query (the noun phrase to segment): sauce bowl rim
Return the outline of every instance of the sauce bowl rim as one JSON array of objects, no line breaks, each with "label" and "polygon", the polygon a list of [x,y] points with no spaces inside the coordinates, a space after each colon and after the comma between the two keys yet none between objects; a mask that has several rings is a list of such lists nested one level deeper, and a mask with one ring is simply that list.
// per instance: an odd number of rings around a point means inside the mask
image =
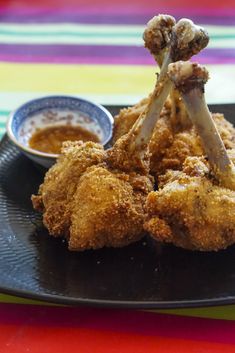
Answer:
[{"label": "sauce bowl rim", "polygon": [[24,145],[19,142],[12,130],[12,125],[15,115],[22,109],[26,106],[36,101],[42,101],[48,99],[58,99],[69,98],[85,102],[92,105],[96,108],[98,108],[104,112],[110,124],[111,128],[109,133],[107,137],[101,145],[105,146],[110,140],[112,136],[112,131],[113,127],[114,119],[111,113],[104,107],[102,105],[86,99],[79,96],[63,95],[47,95],[49,96],[44,96],[30,100],[24,103],[10,113],[9,117],[6,124],[6,131],[9,138],[16,146],[25,152],[31,154],[49,159],[54,159],[58,158],[60,154],[55,154],[43,152]]}]

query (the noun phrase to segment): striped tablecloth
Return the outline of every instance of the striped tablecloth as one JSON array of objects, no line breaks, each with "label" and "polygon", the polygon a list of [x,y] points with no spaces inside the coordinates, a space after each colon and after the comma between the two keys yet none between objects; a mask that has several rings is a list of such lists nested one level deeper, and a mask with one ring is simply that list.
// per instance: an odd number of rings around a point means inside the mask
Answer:
[{"label": "striped tablecloth", "polygon": [[[177,18],[188,17],[207,28],[211,39],[208,48],[196,57],[198,61],[208,66],[211,78],[207,86],[207,100],[211,103],[235,102],[235,0],[199,0],[195,1],[171,0],[161,0],[149,2],[143,0],[129,1],[120,0],[116,2],[105,0],[0,0],[0,134],[5,133],[5,123],[9,112],[28,99],[48,94],[70,94],[82,96],[104,104],[133,104],[151,91],[154,82],[156,67],[153,59],[143,46],[142,33],[146,22],[154,15],[160,13],[169,13]],[[110,352],[159,352],[163,353],[192,352],[235,352],[235,306],[174,310],[158,312],[152,312],[56,307],[42,305],[36,302],[8,296],[1,294],[0,299],[0,353],[33,352],[56,353],[72,351],[101,353]]]}]

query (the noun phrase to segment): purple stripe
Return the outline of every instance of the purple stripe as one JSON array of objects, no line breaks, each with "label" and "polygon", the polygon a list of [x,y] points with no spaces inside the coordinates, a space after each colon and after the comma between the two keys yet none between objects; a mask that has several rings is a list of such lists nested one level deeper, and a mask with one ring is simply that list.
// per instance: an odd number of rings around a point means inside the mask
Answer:
[{"label": "purple stripe", "polygon": [[[122,58],[118,59],[114,58],[112,59],[102,58],[96,61],[96,58],[90,57],[79,59],[67,57],[59,58],[44,57],[30,58],[30,59],[19,56],[15,57],[16,56],[2,55],[0,53],[0,62],[23,63],[36,63],[41,64],[39,63],[52,64],[78,64],[101,65],[148,65],[155,65],[148,60],[142,60],[131,58]],[[210,64],[235,64],[235,59],[227,58],[222,59],[210,57],[200,58],[195,60],[201,64],[209,65]]]},{"label": "purple stripe", "polygon": [[[130,13],[126,12],[125,13],[104,11],[100,12],[90,11],[85,12],[81,11],[51,10],[43,10],[39,11],[35,10],[28,11],[26,10],[13,10],[15,11],[0,10],[0,22],[15,23],[61,23],[65,22],[72,23],[119,24],[145,24],[152,17],[156,14],[156,10],[145,12],[144,11],[139,12],[134,10]],[[193,11],[189,11],[176,9],[161,9],[157,8],[157,13],[163,12],[166,13],[170,13],[177,18],[186,17],[190,17],[194,22],[203,24],[226,25],[235,25],[235,8],[228,11],[215,11],[211,10],[207,15],[206,12],[201,12],[197,10]]]},{"label": "purple stripe", "polygon": [[[83,64],[111,64],[144,65],[154,65],[154,60],[144,47],[132,46],[114,46],[102,45],[98,46],[86,45],[16,45],[0,44],[0,61],[43,63],[67,63],[74,64],[78,63]],[[235,49],[206,49],[194,58],[204,64],[226,63],[228,64],[235,63]]]}]

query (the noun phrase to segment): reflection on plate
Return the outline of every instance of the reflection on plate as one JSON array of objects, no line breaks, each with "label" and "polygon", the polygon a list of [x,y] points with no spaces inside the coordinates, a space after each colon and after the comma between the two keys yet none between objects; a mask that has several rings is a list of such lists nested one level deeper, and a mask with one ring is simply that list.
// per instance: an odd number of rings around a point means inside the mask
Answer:
[{"label": "reflection on plate", "polygon": [[[214,304],[235,303],[235,255],[235,247],[216,253],[208,253],[190,252],[170,246],[158,246],[148,238],[122,249],[105,249],[80,253],[72,253],[67,250],[67,246],[62,240],[49,237],[47,232],[42,226],[40,215],[34,212],[31,205],[30,197],[37,189],[43,178],[44,171],[30,161],[24,156],[4,137],[1,143],[0,154],[0,197],[1,201],[0,214],[0,291],[25,297],[39,299],[57,303],[101,305],[121,307],[152,308],[199,306]],[[235,111],[235,105],[212,106],[213,111],[224,112],[227,119],[232,120],[232,116]],[[112,107],[113,113],[116,108]]]}]

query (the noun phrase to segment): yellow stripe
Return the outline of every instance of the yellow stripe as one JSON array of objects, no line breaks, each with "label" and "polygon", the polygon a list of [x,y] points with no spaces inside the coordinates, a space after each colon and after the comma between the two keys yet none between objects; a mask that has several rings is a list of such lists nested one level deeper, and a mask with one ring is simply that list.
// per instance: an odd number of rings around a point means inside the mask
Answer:
[{"label": "yellow stripe", "polygon": [[[156,77],[156,66],[98,65],[60,65],[40,64],[0,63],[0,96],[4,94],[9,97],[11,93],[15,96],[27,92],[31,94],[74,94],[88,97],[97,97],[100,103],[105,104],[112,101],[113,98],[123,97],[123,105],[130,101],[129,97],[144,97],[152,91]],[[206,95],[208,103],[223,103],[234,102],[235,65],[207,65],[211,78],[206,86]],[[1,99],[1,109],[12,109],[14,106],[6,107],[4,100]],[[218,87],[223,87],[223,89],[218,89]],[[135,101],[133,98],[132,103]]]},{"label": "yellow stripe", "polygon": [[23,297],[18,297],[10,295],[0,293],[0,303],[6,303],[23,304],[41,305],[59,306],[59,304],[50,303],[42,301],[30,299],[22,298]]},{"label": "yellow stripe", "polygon": [[137,66],[87,65],[60,65],[38,64],[24,64],[0,63],[0,92],[49,92],[62,92],[66,94],[76,93],[77,94],[105,94],[109,93],[118,94],[141,94],[145,95],[149,93],[153,87],[155,79],[155,75],[156,67],[152,66]]},{"label": "yellow stripe", "polygon": [[175,315],[184,316],[196,317],[214,319],[231,320],[235,321],[235,305],[227,305],[223,306],[208,307],[190,308],[191,309],[183,308],[179,309],[163,310],[149,310],[156,313],[158,313]]},{"label": "yellow stripe", "polygon": [[[165,310],[143,310],[146,311],[157,313],[177,315],[181,316],[185,316],[216,319],[229,320],[235,320],[235,305],[228,305],[226,306],[222,306],[199,308],[184,309],[184,308],[179,309]],[[34,300],[22,298],[4,294],[0,294],[0,303],[13,303],[22,304],[45,305],[49,305],[58,306],[55,304],[51,304],[51,303]]]}]

